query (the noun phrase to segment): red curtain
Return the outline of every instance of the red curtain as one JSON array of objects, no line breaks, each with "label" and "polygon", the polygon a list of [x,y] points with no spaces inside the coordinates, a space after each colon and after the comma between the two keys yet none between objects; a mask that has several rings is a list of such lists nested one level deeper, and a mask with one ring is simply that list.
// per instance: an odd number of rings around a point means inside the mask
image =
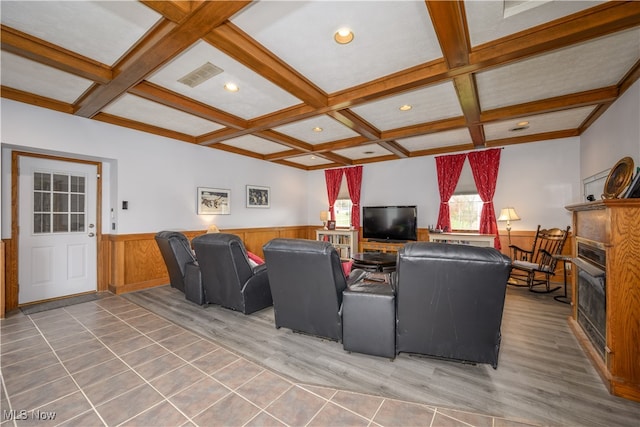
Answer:
[{"label": "red curtain", "polygon": [[501,244],[499,239],[497,223],[493,201],[500,161],[500,155],[501,149],[470,152],[468,155],[469,161],[479,195],[483,202],[481,214],[479,232],[482,234],[492,234],[496,236],[494,240],[494,247],[501,250]]},{"label": "red curtain", "polygon": [[335,221],[334,205],[339,193],[343,174],[343,169],[330,169],[325,171],[325,178],[326,182],[329,205],[330,219]]},{"label": "red curtain", "polygon": [[448,202],[456,188],[466,156],[466,154],[458,154],[456,155],[438,156],[435,158],[436,162],[439,191],[441,200],[437,225],[441,228],[451,231],[450,211]]},{"label": "red curtain", "polygon": [[362,175],[362,166],[357,166],[345,169],[346,180],[351,201],[352,201],[351,220],[351,224],[355,229],[359,229],[360,219],[360,206],[359,208],[361,191]]}]

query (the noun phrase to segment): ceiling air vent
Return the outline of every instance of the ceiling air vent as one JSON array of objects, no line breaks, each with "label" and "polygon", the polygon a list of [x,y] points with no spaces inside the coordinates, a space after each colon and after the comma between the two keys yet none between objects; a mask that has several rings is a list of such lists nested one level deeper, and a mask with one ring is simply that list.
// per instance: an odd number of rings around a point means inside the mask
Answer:
[{"label": "ceiling air vent", "polygon": [[222,69],[208,62],[203,65],[179,79],[178,82],[182,83],[192,88],[197,86],[209,79],[223,72]]}]

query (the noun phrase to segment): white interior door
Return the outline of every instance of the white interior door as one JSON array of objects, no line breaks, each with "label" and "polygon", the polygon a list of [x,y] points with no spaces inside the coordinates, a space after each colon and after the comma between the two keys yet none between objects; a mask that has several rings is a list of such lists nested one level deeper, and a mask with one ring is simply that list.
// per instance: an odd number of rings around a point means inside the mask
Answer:
[{"label": "white interior door", "polygon": [[19,162],[19,249],[18,254],[19,304],[27,303],[97,290],[96,196],[97,184],[97,169],[95,165],[21,156]]}]

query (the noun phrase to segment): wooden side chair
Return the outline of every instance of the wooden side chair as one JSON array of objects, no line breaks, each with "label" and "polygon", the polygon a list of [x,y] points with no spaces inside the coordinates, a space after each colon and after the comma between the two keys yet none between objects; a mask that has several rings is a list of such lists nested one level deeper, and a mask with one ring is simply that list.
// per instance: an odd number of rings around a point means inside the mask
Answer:
[{"label": "wooden side chair", "polygon": [[[541,293],[549,293],[560,289],[560,286],[551,288],[550,283],[551,277],[555,275],[555,271],[559,255],[561,254],[569,233],[570,227],[563,229],[556,228],[546,229],[542,229],[538,226],[533,245],[531,250],[526,250],[514,245],[510,245],[512,260],[512,268],[508,284],[516,286],[528,287],[530,291]],[[546,288],[542,291],[533,288],[539,285],[544,285]]]}]

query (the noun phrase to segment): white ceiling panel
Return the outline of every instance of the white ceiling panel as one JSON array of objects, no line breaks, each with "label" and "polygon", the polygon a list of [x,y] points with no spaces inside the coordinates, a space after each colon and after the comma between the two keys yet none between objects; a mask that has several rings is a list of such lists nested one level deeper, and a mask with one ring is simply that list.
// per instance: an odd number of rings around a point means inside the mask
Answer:
[{"label": "white ceiling panel", "polygon": [[2,9],[1,20],[2,24],[47,41],[84,56],[111,66],[123,55],[146,33],[157,23],[161,16],[139,2],[129,1],[2,1]]},{"label": "white ceiling panel", "polygon": [[407,138],[397,140],[396,142],[411,152],[416,151],[438,148],[467,144],[471,144],[472,142],[470,135],[467,129],[458,129],[442,132],[423,135]]},{"label": "white ceiling panel", "polygon": [[368,144],[333,151],[338,155],[354,160],[378,157],[392,155],[392,153],[386,149],[377,144]]},{"label": "white ceiling panel", "polygon": [[[574,129],[578,128],[588,117],[596,107],[594,105],[585,107],[568,110],[525,117],[488,124],[484,126],[485,134],[487,141],[537,134],[547,132]],[[516,127],[520,127],[516,124],[524,121],[529,121],[528,128],[516,131],[510,131]]]},{"label": "white ceiling panel", "polygon": [[472,46],[476,46],[545,23],[583,10],[605,2],[592,0],[584,1],[527,1],[465,0],[465,9],[469,30],[470,39]]},{"label": "white ceiling panel", "polygon": [[476,74],[476,80],[482,109],[486,110],[599,88],[617,84],[640,58],[640,29],[637,28],[574,46],[557,50],[550,53]]},{"label": "white ceiling panel", "polygon": [[[313,1],[261,1],[240,12],[232,21],[260,43],[326,92],[331,93],[372,80],[441,57],[443,57],[424,2],[418,1],[378,1],[374,2],[354,1]],[[351,44],[338,45],[333,38],[336,31],[343,27],[349,27],[355,35]]]},{"label": "white ceiling panel", "polygon": [[288,150],[289,148],[283,145],[252,135],[246,135],[239,137],[223,141],[225,145],[227,145],[245,150],[254,152],[265,155],[267,154],[271,154]]},{"label": "white ceiling panel", "polygon": [[38,63],[4,51],[1,55],[1,67],[2,85],[8,87],[63,102],[73,104],[94,82]]},{"label": "white ceiling panel", "polygon": [[[300,103],[301,101],[204,41],[199,41],[182,54],[147,79],[153,83],[194,99],[244,119],[250,119],[265,115]],[[208,62],[220,68],[224,71],[192,89],[177,80]],[[239,88],[239,92],[230,92],[224,89],[225,84],[230,82],[235,83]]]},{"label": "white ceiling panel", "polygon": [[[359,136],[359,134],[353,131],[336,120],[326,115],[319,116],[274,128],[274,130],[281,133],[305,142],[312,144],[317,144]],[[320,128],[323,130],[319,132],[314,131],[313,128]]]},{"label": "white ceiling panel", "polygon": [[104,112],[120,117],[160,127],[193,136],[197,136],[221,129],[224,127],[218,124],[142,98],[134,95],[126,94],[105,108]]},{"label": "white ceiling panel", "polygon": [[306,155],[302,156],[299,156],[286,159],[289,162],[301,165],[301,166],[310,167],[329,165],[333,163],[333,162],[322,157],[313,155]]},{"label": "white ceiling panel", "polygon": [[[387,130],[448,118],[462,116],[463,114],[454,86],[451,80],[443,83],[389,97],[373,102],[352,108],[352,111],[380,130]],[[411,109],[407,111],[399,110],[402,105],[411,105]]]}]

